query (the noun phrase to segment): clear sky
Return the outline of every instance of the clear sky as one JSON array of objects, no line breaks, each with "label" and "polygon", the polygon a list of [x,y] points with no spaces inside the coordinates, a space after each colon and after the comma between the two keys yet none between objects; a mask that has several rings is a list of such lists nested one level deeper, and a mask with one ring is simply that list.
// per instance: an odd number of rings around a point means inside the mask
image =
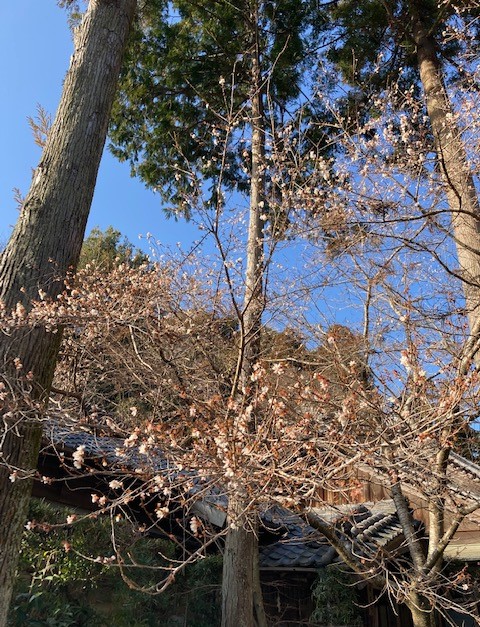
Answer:
[{"label": "clear sky", "polygon": [[[24,196],[28,190],[32,171],[40,159],[40,149],[34,143],[27,117],[35,115],[37,103],[41,105],[53,116],[58,105],[63,81],[72,51],[72,44],[65,11],[57,7],[56,0],[0,0],[0,72],[2,87],[0,110],[2,145],[0,160],[0,245],[5,245],[18,214],[12,188],[19,188]],[[181,241],[185,246],[198,237],[195,227],[163,217],[159,197],[145,189],[140,181],[130,178],[128,165],[117,162],[106,148],[99,173],[88,228],[113,226],[129,237],[133,244],[141,244],[137,236],[151,233],[166,245]]]}]

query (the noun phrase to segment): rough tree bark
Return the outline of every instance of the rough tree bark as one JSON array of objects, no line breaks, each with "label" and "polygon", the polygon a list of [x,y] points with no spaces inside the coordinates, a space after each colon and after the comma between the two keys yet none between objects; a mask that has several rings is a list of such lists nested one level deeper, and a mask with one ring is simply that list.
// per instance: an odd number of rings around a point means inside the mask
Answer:
[{"label": "rough tree bark", "polygon": [[[453,109],[444,83],[441,65],[439,60],[435,39],[423,22],[419,5],[416,0],[409,3],[412,22],[412,36],[415,44],[420,77],[424,92],[427,110],[436,146],[437,160],[444,184],[446,197],[449,205],[453,235],[456,247],[465,297],[466,310],[471,333],[476,333],[480,318],[480,205],[466,151],[459,129],[454,120]],[[412,593],[411,599],[407,604],[411,612],[415,627],[436,627],[436,617],[430,603],[419,594]],[[429,556],[436,549],[444,532],[444,502],[440,496],[430,503],[429,546]],[[439,477],[444,476],[446,461],[448,451],[442,450],[445,459],[436,460],[439,470]],[[440,570],[442,562],[441,556],[432,570],[436,571]],[[475,359],[478,368],[480,356],[477,352]]]},{"label": "rough tree bark", "polygon": [[[75,48],[64,84],[61,100],[39,164],[35,172],[17,224],[0,259],[0,297],[7,310],[15,309],[18,302],[27,312],[32,299],[56,297],[63,287],[64,274],[76,267],[79,256],[107,131],[108,123],[125,46],[136,8],[136,0],[90,0],[88,9],[75,37]],[[0,442],[0,627],[6,625],[21,537],[30,495],[32,471],[35,467],[41,438],[41,407],[51,384],[61,336],[37,328],[26,332],[18,331],[10,335],[0,334],[0,382],[11,384],[17,400],[13,411],[7,412],[6,406],[0,409],[4,427]],[[21,376],[31,372],[32,383],[27,402]],[[19,371],[14,364],[16,357],[24,367]]]},{"label": "rough tree bark", "polygon": [[422,21],[419,7],[416,2],[411,2],[412,34],[416,47],[418,65],[426,102],[427,110],[435,140],[438,164],[440,169],[451,214],[452,228],[464,287],[466,306],[470,328],[472,331],[480,317],[480,205],[468,159],[460,131],[454,120],[453,111],[444,83],[441,67],[434,38]]},{"label": "rough tree bark", "polygon": [[[264,234],[263,201],[265,197],[264,163],[265,141],[262,76],[260,62],[259,18],[258,3],[254,0],[250,20],[254,40],[252,48],[251,120],[252,136],[251,175],[246,279],[243,312],[241,323],[242,337],[239,371],[240,394],[244,405],[248,405],[252,387],[251,375],[260,355],[261,320],[264,309],[263,276],[264,264]],[[222,627],[266,627],[266,623],[258,567],[258,534],[257,512],[248,511],[249,501],[248,496],[240,491],[229,495],[228,520],[229,527],[226,539],[223,570],[222,591]],[[255,431],[255,416],[249,428]]]}]

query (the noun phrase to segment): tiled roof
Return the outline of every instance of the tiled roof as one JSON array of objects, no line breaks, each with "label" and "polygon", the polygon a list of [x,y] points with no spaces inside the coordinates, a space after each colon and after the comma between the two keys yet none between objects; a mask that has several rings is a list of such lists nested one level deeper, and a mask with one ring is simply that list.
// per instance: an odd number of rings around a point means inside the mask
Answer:
[{"label": "tiled roof", "polygon": [[91,461],[100,461],[109,475],[118,473],[136,476],[141,480],[145,476],[160,474],[168,478],[168,482],[178,488],[181,483],[188,483],[187,491],[190,497],[198,495],[198,500],[191,506],[190,511],[207,520],[214,525],[222,527],[226,520],[227,498],[223,492],[218,486],[210,485],[200,478],[196,472],[186,469],[180,470],[172,464],[161,451],[142,453],[139,445],[131,442],[127,444],[125,439],[109,436],[100,436],[84,431],[73,430],[72,426],[64,425],[51,421],[44,426],[44,450],[55,450],[58,454],[76,451],[80,446],[84,446],[84,459]]},{"label": "tiled roof", "polygon": [[[214,486],[206,487],[193,471],[178,471],[170,465],[165,455],[158,451],[152,460],[152,454],[143,455],[136,444],[125,446],[125,440],[116,437],[98,436],[78,430],[78,426],[61,426],[54,422],[46,424],[45,432],[46,448],[54,446],[59,451],[74,451],[80,446],[85,446],[85,458],[106,460],[109,470],[116,471],[133,472],[143,467],[150,473],[167,473],[171,478],[186,477],[193,486],[189,494],[199,493],[198,503],[191,509],[217,526],[223,526],[226,518],[226,497],[220,488]],[[264,540],[260,549],[260,567],[264,569],[314,569],[337,560],[336,554],[322,535],[299,516],[286,509],[275,507],[261,514],[264,531]],[[393,542],[401,543],[402,531],[392,500],[354,505],[326,506],[312,509],[311,513],[345,530],[358,551],[371,554]],[[480,499],[480,466],[451,452],[449,470],[450,480],[455,486],[455,493],[465,499]]]},{"label": "tiled roof", "polygon": [[44,439],[47,447],[54,447],[60,451],[65,450],[74,451],[81,446],[85,447],[85,456],[89,459],[104,459],[114,468],[124,468],[132,470],[136,468],[140,468],[148,462],[149,470],[154,473],[168,470],[169,465],[166,457],[159,452],[152,458],[151,451],[147,456],[140,453],[138,446],[126,446],[124,439],[108,436],[98,436],[85,431],[73,430],[68,426],[61,426],[54,422],[48,422],[44,428]]},{"label": "tiled roof", "polygon": [[371,553],[383,548],[395,541],[401,539],[403,532],[394,504],[390,498],[379,502],[368,502],[361,504],[353,504],[334,506],[326,506],[318,508],[312,508],[311,513],[326,521],[337,525],[341,524],[342,529],[346,530],[348,534],[356,544],[359,552],[367,552]]},{"label": "tiled roof", "polygon": [[274,507],[261,514],[263,527],[273,535],[273,541],[267,544],[260,542],[259,557],[260,568],[289,569],[316,569],[331,562],[337,554],[330,546],[323,536],[309,525],[299,516],[281,507]]},{"label": "tiled roof", "polygon": [[473,501],[480,502],[480,466],[472,461],[468,460],[452,451],[449,456],[449,462],[448,473],[450,481],[450,487],[461,496]]},{"label": "tiled roof", "polygon": [[[260,548],[260,567],[282,569],[301,568],[316,569],[337,560],[336,553],[322,535],[299,516],[281,508],[273,508],[262,515],[264,526],[280,536],[270,544],[263,544]],[[372,504],[329,506],[311,509],[312,513],[326,521],[348,531],[348,535],[356,545],[357,552],[374,552],[402,537],[402,531],[392,500]]]}]

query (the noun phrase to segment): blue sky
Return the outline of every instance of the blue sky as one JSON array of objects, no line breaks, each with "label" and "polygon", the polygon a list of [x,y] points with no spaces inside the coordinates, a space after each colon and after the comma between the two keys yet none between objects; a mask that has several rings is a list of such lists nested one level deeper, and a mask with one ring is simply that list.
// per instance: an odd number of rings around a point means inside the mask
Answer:
[{"label": "blue sky", "polygon": [[[72,47],[66,12],[58,7],[55,0],[3,0],[0,4],[0,73],[4,94],[0,102],[1,135],[3,147],[0,159],[0,246],[5,244],[18,215],[12,189],[19,188],[24,196],[29,189],[32,168],[36,167],[40,157],[40,149],[34,143],[26,117],[35,115],[37,104],[42,105],[53,117],[59,101],[63,79],[69,63]],[[163,216],[159,197],[145,189],[141,182],[131,178],[128,165],[117,163],[106,148],[99,173],[88,228],[113,226],[129,237],[134,244],[141,244],[137,236],[151,233],[166,245],[181,242],[186,246],[199,235],[194,226],[181,221],[168,220]]]},{"label": "blue sky", "polygon": [[[56,0],[0,0],[0,72],[4,95],[0,102],[1,133],[3,138],[3,148],[0,159],[0,248],[5,245],[18,214],[12,189],[18,187],[24,196],[29,188],[32,170],[38,163],[42,151],[34,142],[27,118],[35,115],[38,103],[54,117],[61,93],[62,85],[72,51],[72,42],[66,12],[57,6]],[[106,148],[99,173],[87,231],[96,225],[103,229],[111,225],[128,237],[132,243],[148,249],[146,240],[139,240],[138,236],[150,233],[163,244],[171,246],[180,241],[184,251],[196,240],[203,239],[204,233],[182,220],[165,219],[159,197],[146,189],[140,181],[130,177],[129,166],[114,159]],[[291,267],[295,252],[284,251],[285,256],[277,255],[286,268]],[[206,252],[212,253],[212,242],[207,242],[201,248]]]}]

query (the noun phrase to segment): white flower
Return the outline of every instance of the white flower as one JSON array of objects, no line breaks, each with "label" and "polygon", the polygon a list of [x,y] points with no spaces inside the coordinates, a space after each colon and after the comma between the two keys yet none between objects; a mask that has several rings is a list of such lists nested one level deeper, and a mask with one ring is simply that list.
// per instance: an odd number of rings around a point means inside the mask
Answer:
[{"label": "white flower", "polygon": [[115,480],[113,480],[109,482],[109,487],[113,489],[116,489],[123,488],[123,484],[121,481]]},{"label": "white flower", "polygon": [[74,467],[79,469],[81,468],[84,461],[85,449],[85,445],[80,445],[73,454],[72,457],[74,461]]},{"label": "white flower", "polygon": [[127,439],[125,439],[124,443],[127,448],[133,446],[136,441],[137,439],[138,441],[138,434],[137,432],[133,432]]},{"label": "white flower", "polygon": [[279,375],[283,374],[285,370],[283,364],[277,362],[272,365],[272,368],[271,368],[274,374]]},{"label": "white flower", "polygon": [[408,355],[406,351],[402,351],[401,357],[400,358],[400,362],[403,367],[409,372],[411,370],[411,366],[410,361]]},{"label": "white flower", "polygon": [[168,507],[158,507],[157,505],[156,512],[155,511],[157,518],[161,519],[166,517],[168,515],[169,511]]},{"label": "white flower", "polygon": [[197,535],[200,525],[200,521],[194,516],[193,516],[190,521],[190,528],[193,534],[196,535]]}]

